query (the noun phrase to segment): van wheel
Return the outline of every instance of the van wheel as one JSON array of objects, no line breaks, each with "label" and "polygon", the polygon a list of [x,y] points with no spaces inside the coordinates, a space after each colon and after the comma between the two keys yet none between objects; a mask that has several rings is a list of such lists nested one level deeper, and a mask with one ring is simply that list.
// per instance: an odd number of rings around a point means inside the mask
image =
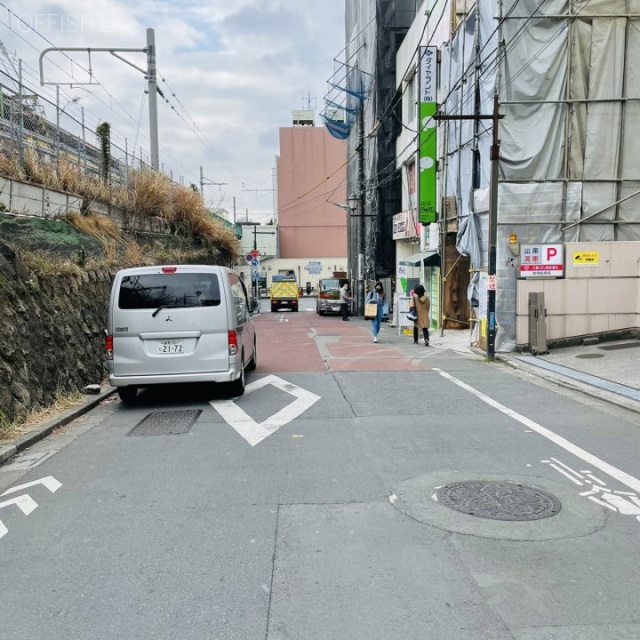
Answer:
[{"label": "van wheel", "polygon": [[120,398],[123,403],[129,404],[133,403],[136,399],[137,395],[137,387],[133,386],[128,386],[126,387],[118,387],[117,392]]},{"label": "van wheel", "polygon": [[254,336],[253,355],[246,368],[249,371],[253,371],[256,369],[257,365],[257,355],[256,340]]},{"label": "van wheel", "polygon": [[232,382],[228,385],[229,394],[233,397],[235,397],[243,395],[245,390],[245,370],[243,364],[241,371],[240,377],[236,380]]}]

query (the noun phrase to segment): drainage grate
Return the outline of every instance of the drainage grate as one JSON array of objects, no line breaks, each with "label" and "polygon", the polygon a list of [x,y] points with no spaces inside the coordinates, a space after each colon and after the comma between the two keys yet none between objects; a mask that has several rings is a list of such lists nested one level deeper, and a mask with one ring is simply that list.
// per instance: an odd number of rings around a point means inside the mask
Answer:
[{"label": "drainage grate", "polygon": [[176,434],[183,434],[188,432],[198,418],[202,411],[200,410],[180,410],[176,411],[154,412],[149,414],[128,433],[129,436],[167,435]]},{"label": "drainage grate", "polygon": [[600,349],[605,350],[615,350],[633,348],[640,347],[640,341],[635,341],[637,342],[633,342],[611,345],[597,347]]},{"label": "drainage grate", "polygon": [[592,353],[588,353],[584,354],[580,354],[575,356],[576,358],[581,359],[593,359],[600,358],[604,357],[604,354]]},{"label": "drainage grate", "polygon": [[453,484],[442,487],[437,491],[437,498],[440,503],[456,511],[482,518],[506,521],[528,521],[546,518],[556,515],[561,509],[561,503],[552,495],[538,489],[515,483],[492,481],[468,481]]}]

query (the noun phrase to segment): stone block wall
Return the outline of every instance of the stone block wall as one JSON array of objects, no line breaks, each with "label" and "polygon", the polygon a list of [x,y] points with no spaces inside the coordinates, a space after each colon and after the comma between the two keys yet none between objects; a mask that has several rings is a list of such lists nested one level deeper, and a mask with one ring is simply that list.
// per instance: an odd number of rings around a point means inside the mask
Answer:
[{"label": "stone block wall", "polygon": [[107,374],[104,359],[104,332],[111,285],[115,272],[103,271],[89,271],[80,275],[36,277],[18,260],[12,250],[0,242],[0,420],[10,421],[26,416],[30,410],[45,407],[51,404],[58,393],[76,390],[93,383],[101,383]]}]

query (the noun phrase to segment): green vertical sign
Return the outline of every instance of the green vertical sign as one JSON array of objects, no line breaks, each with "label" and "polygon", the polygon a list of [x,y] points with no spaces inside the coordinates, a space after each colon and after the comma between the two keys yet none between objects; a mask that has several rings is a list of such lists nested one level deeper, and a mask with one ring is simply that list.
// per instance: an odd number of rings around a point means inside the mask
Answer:
[{"label": "green vertical sign", "polygon": [[428,224],[436,221],[437,217],[436,199],[437,195],[437,149],[436,122],[433,118],[437,110],[436,94],[437,52],[437,47],[422,47],[420,56],[419,75],[420,86],[419,91],[419,136],[418,159],[418,198],[419,206],[418,217],[420,223]]}]

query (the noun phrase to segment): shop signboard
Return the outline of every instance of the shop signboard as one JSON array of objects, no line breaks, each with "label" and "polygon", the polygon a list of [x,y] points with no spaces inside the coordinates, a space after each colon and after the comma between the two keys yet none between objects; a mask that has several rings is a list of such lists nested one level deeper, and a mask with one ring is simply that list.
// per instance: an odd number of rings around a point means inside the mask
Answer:
[{"label": "shop signboard", "polygon": [[433,118],[437,110],[436,94],[437,90],[437,47],[420,47],[419,77],[419,108],[418,189],[418,218],[420,223],[428,224],[436,221],[437,142],[436,137],[436,122]]}]

